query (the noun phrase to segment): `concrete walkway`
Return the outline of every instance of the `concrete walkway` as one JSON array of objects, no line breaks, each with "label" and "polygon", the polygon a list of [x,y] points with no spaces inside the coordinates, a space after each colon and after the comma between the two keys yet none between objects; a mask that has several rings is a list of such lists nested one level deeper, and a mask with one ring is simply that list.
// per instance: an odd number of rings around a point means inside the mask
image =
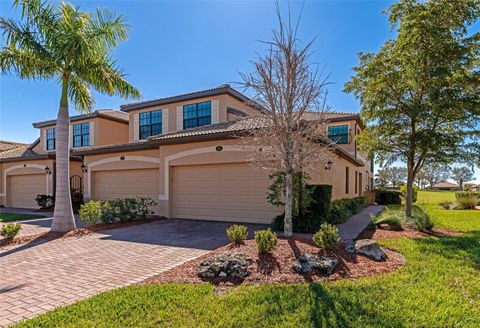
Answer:
[{"label": "concrete walkway", "polygon": [[361,232],[368,226],[371,221],[371,217],[376,215],[384,209],[384,205],[376,205],[372,206],[369,206],[353,216],[347,221],[341,224],[337,225],[339,231],[339,235],[342,242],[346,242],[357,239]]}]

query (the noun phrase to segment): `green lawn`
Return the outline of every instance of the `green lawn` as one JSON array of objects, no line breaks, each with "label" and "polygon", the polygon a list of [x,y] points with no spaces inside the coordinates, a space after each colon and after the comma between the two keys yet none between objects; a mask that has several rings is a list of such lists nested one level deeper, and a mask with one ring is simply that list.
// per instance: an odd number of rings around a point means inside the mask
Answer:
[{"label": "green lawn", "polygon": [[44,218],[44,216],[39,215],[27,214],[7,213],[0,213],[0,222],[4,222],[22,220],[33,219],[40,218]]},{"label": "green lawn", "polygon": [[42,315],[18,326],[23,327],[161,327],[165,326],[186,327],[392,327],[478,327],[480,320],[480,212],[444,210],[434,205],[421,205],[438,225],[469,232],[457,237],[435,237],[412,239],[406,238],[385,240],[381,242],[384,246],[397,250],[406,256],[407,264],[398,271],[380,276],[318,284],[305,284],[270,286],[242,286],[223,296],[215,296],[213,285],[170,284],[151,286],[134,286],[107,292],[58,310]]},{"label": "green lawn", "polygon": [[456,201],[455,196],[455,192],[451,191],[420,191],[418,195],[418,198],[416,203],[419,205],[437,205],[441,202],[448,201],[453,203]]}]

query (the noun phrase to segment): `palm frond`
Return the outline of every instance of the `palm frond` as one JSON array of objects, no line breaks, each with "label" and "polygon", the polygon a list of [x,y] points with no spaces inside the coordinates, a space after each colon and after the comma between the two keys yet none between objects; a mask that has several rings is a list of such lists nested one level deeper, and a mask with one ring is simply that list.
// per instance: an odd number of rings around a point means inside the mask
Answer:
[{"label": "palm frond", "polygon": [[20,78],[31,79],[46,79],[54,77],[56,72],[56,67],[55,63],[47,58],[39,56],[36,52],[18,49],[12,45],[8,45],[0,50],[0,74],[6,74],[10,72],[14,72],[18,74]]},{"label": "palm frond", "polygon": [[126,18],[122,15],[116,16],[114,12],[104,9],[98,9],[92,14],[91,21],[91,30],[88,37],[94,42],[102,43],[107,50],[115,47],[122,41],[126,40],[128,37],[128,33],[130,26],[126,24]]},{"label": "palm frond", "polygon": [[83,113],[90,112],[94,109],[94,99],[90,90],[87,83],[77,76],[72,74],[67,78],[69,78],[67,90],[68,96],[74,105],[77,110]]},{"label": "palm frond", "polygon": [[87,69],[83,72],[76,72],[84,79],[102,93],[110,95],[116,94],[126,99],[136,99],[141,97],[141,92],[126,81],[126,80],[124,71],[117,66],[115,61],[110,58],[105,56],[103,61],[97,61],[84,65]]}]

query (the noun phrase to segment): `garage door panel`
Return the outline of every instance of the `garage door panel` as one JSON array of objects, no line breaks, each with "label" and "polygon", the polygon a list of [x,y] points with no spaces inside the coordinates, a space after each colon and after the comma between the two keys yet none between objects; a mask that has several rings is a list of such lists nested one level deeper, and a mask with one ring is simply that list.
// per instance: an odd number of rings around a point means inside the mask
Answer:
[{"label": "garage door panel", "polygon": [[8,191],[7,189],[8,206],[22,208],[38,208],[38,205],[35,199],[38,194],[46,194],[46,174],[29,174],[27,175],[13,175],[7,177]]},{"label": "garage door panel", "polygon": [[235,164],[178,166],[173,169],[172,193],[173,213],[174,217],[184,218],[264,223],[269,223],[281,210],[269,204],[266,199],[266,191],[270,184],[267,174],[243,163]]},{"label": "garage door panel", "polygon": [[98,199],[102,200],[119,198],[136,197],[146,197],[151,198],[156,201],[158,198],[158,169],[146,169],[136,170],[123,170],[101,171],[94,172],[93,181],[93,199]]}]

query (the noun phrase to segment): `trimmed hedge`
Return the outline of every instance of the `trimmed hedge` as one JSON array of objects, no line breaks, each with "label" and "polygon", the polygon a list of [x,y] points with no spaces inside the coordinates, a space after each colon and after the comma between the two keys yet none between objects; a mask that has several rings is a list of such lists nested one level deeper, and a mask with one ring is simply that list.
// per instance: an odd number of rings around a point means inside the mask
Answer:
[{"label": "trimmed hedge", "polygon": [[385,190],[381,189],[375,191],[375,202],[382,205],[400,205],[401,203],[401,192],[393,190]]},{"label": "trimmed hedge", "polygon": [[81,221],[88,224],[94,224],[99,222],[106,223],[122,222],[143,219],[150,215],[154,214],[149,207],[156,206],[156,202],[149,198],[137,197],[135,198],[125,198],[101,201],[91,201],[86,204],[81,206],[80,213]]},{"label": "trimmed hedge", "polygon": [[[307,188],[313,188],[312,195],[312,201],[310,205],[305,211],[304,216],[294,216],[292,220],[293,228],[293,232],[304,233],[314,233],[318,231],[323,223],[338,224],[346,221],[348,218],[362,210],[367,205],[367,197],[361,197],[349,198],[331,201],[332,189],[332,185],[311,185]],[[284,228],[284,213],[275,218],[272,224],[272,229],[282,231]]]}]

